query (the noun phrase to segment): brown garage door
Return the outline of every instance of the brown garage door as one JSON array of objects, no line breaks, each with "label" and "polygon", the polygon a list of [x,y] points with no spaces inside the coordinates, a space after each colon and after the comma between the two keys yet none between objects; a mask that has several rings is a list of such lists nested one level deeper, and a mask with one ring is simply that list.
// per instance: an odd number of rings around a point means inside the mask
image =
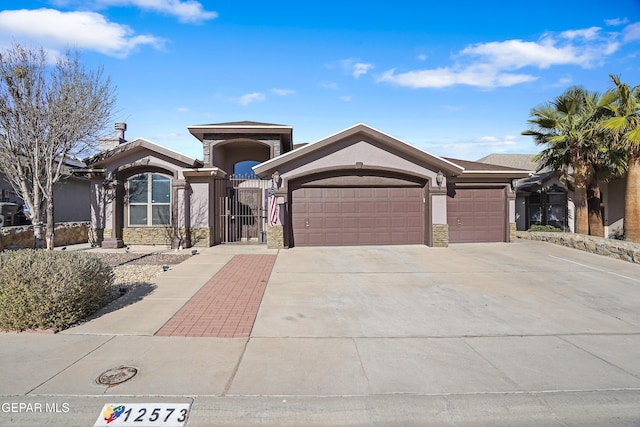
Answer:
[{"label": "brown garage door", "polygon": [[447,220],[449,228],[449,243],[482,242],[505,242],[505,226],[506,222],[505,213],[505,202],[504,189],[491,189],[456,189],[454,197],[448,196],[447,201]]},{"label": "brown garage door", "polygon": [[292,196],[292,219],[294,239],[294,245],[303,246],[346,245],[420,244],[424,244],[423,221],[423,192],[422,188],[387,187],[383,188],[302,188],[294,190]]}]

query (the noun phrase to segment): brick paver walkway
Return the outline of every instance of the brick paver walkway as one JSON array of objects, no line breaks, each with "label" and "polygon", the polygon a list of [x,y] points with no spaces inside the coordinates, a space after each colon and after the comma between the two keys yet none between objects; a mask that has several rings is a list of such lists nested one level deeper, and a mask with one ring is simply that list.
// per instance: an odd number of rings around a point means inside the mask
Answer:
[{"label": "brick paver walkway", "polygon": [[155,335],[164,336],[215,337],[249,337],[272,269],[276,259],[276,255],[264,255],[247,254],[235,256],[198,291]]}]

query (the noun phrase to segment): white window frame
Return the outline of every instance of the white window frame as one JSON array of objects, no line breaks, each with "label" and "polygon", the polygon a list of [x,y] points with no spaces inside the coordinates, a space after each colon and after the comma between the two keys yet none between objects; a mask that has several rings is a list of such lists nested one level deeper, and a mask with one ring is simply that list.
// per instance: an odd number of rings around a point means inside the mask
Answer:
[{"label": "white window frame", "polygon": [[[154,172],[144,172],[133,175],[127,179],[128,208],[128,221],[129,227],[168,227],[171,223],[172,210],[171,208],[172,200],[171,187],[172,177],[165,174]],[[154,202],[152,197],[153,193],[153,177],[154,175],[169,179],[169,202],[167,203]],[[145,203],[135,202],[131,202],[130,185],[131,181],[140,176],[144,174],[147,178],[147,198]],[[169,206],[169,217],[167,223],[157,224],[153,223],[153,206]],[[136,224],[132,223],[131,218],[132,206],[146,206],[146,216],[147,220],[146,224]]]}]

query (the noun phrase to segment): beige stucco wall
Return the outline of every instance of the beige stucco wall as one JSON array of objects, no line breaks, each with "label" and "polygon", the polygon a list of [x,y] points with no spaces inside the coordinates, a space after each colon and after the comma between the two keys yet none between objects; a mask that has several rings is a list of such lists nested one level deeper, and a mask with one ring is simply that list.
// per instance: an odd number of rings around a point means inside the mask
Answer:
[{"label": "beige stucco wall", "polygon": [[189,182],[191,190],[190,199],[191,221],[191,227],[198,228],[204,228],[214,225],[211,221],[213,218],[214,205],[215,205],[212,186],[213,182],[213,178],[201,178],[190,178]]},{"label": "beige stucco wall", "polygon": [[364,141],[360,136],[354,136],[318,150],[302,159],[293,160],[279,171],[283,179],[295,178],[297,176],[305,175],[315,170],[347,168],[355,168],[357,163],[362,162],[362,169],[392,169],[403,172],[409,175],[416,175],[429,178],[434,182],[438,171],[430,169],[425,166],[410,161],[405,154],[382,148],[382,145],[373,141]]},{"label": "beige stucco wall", "polygon": [[431,198],[432,224],[447,224],[447,194],[435,194]]},{"label": "beige stucco wall", "polygon": [[609,182],[601,184],[601,188],[604,198],[604,212],[605,236],[609,237],[609,236],[622,233],[624,222],[624,205],[626,186],[626,180],[624,179],[616,179]]}]

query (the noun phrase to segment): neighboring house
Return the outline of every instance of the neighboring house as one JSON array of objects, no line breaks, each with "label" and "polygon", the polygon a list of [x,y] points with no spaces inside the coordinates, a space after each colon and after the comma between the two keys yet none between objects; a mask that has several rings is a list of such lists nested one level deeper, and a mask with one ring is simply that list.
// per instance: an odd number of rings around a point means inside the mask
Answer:
[{"label": "neighboring house", "polygon": [[[511,182],[528,176],[528,170],[443,158],[428,153],[364,124],[358,124],[313,143],[293,148],[292,127],[283,125],[252,122],[233,122],[190,126],[189,131],[203,144],[203,161],[191,158],[141,138],[126,142],[124,136],[125,124],[117,124],[118,137],[106,142],[101,152],[86,160],[87,167],[77,171],[91,180],[92,225],[95,241],[106,248],[134,244],[170,244],[174,247],[204,246],[237,242],[266,242],[272,247],[321,245],[421,244],[438,247],[460,242],[508,242],[513,239],[516,227],[516,196]],[[274,193],[280,209],[274,226],[269,223],[269,195]]]},{"label": "neighboring house", "polygon": [[[88,222],[90,219],[90,191],[89,180],[85,177],[73,175],[70,171],[73,169],[84,166],[84,163],[76,159],[69,158],[65,160],[65,178],[54,185],[54,220],[56,223],[67,222]],[[25,203],[18,197],[14,191],[5,175],[0,172],[0,202],[6,202],[15,203],[21,206]]]},{"label": "neighboring house", "polygon": [[[515,168],[529,171],[529,177],[518,180],[514,184],[516,195],[516,222],[518,230],[527,230],[534,225],[550,225],[571,232],[575,230],[573,194],[572,184],[565,181],[560,172],[544,168],[540,169],[538,164],[534,160],[536,154],[491,154],[478,160],[478,162]],[[625,179],[618,178],[600,184],[602,217],[605,229],[605,236],[612,237],[622,234],[624,213]]]}]

